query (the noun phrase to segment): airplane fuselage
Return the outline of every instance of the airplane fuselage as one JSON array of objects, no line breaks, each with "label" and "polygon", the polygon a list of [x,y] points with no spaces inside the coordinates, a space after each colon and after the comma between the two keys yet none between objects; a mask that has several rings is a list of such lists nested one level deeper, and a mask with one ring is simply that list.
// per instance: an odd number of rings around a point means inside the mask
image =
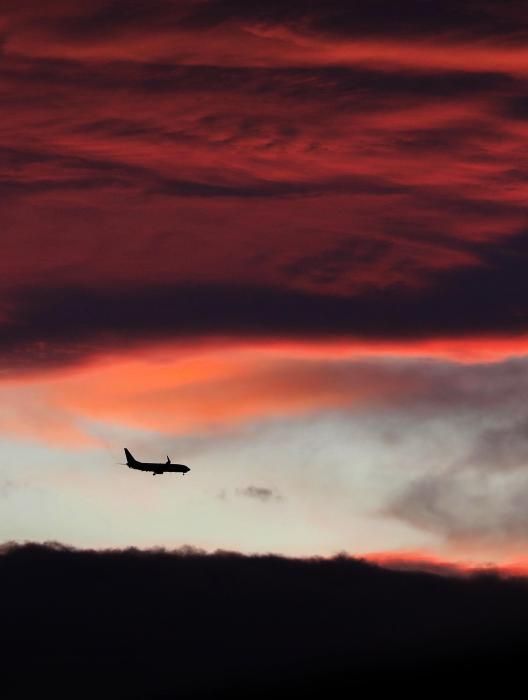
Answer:
[{"label": "airplane fuselage", "polygon": [[179,472],[184,474],[191,470],[185,465],[181,464],[149,463],[135,461],[135,464],[128,464],[129,468],[150,472],[157,474],[162,474],[166,472],[173,473]]},{"label": "airplane fuselage", "polygon": [[129,451],[125,448],[125,453],[127,461],[127,465],[129,468],[148,472],[152,472],[153,475],[158,475],[166,472],[171,473],[181,473],[184,475],[191,470],[188,466],[181,464],[172,464],[168,457],[166,463],[153,463],[141,462],[135,459]]}]

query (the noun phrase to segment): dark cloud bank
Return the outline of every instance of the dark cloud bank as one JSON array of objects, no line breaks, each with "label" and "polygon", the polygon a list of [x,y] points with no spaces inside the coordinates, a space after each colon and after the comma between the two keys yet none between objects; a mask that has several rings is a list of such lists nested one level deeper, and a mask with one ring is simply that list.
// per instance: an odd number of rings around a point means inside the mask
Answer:
[{"label": "dark cloud bank", "polygon": [[527,316],[525,301],[528,290],[525,247],[527,236],[522,234],[511,247],[491,246],[485,266],[443,273],[441,286],[425,289],[418,294],[397,287],[374,291],[353,297],[312,294],[292,290],[245,285],[185,284],[140,286],[134,289],[110,288],[89,289],[77,286],[44,289],[26,288],[15,294],[8,308],[7,332],[0,340],[3,367],[46,366],[73,362],[104,349],[121,347],[125,338],[127,344],[206,337],[267,337],[358,338],[372,340],[408,340],[451,336],[466,337],[513,335],[526,332]]},{"label": "dark cloud bank", "polygon": [[3,659],[3,689],[10,688],[12,697],[41,696],[47,691],[78,697],[342,697],[344,693],[405,690],[406,695],[430,693],[431,686],[446,692],[500,688],[522,677],[528,633],[528,582],[520,579],[502,579],[490,573],[465,578],[404,571],[391,571],[343,556],[332,560],[293,560],[272,556],[246,557],[231,553],[204,554],[191,549],[173,553],[162,551],[75,551],[55,545],[4,547],[0,560],[2,637],[9,644]]},{"label": "dark cloud bank", "polygon": [[[132,343],[205,336],[401,339],[526,334],[527,253],[524,144],[527,101],[523,66],[504,60],[501,51],[525,46],[528,26],[524,3],[504,0],[402,0],[301,0],[257,2],[234,0],[66,3],[30,1],[0,4],[4,54],[2,68],[4,108],[0,144],[0,193],[8,202],[1,219],[0,362],[3,367],[63,364]],[[397,59],[364,63],[351,50],[350,65],[320,64],[322,48],[345,38],[409,43],[424,52],[423,65],[407,68]],[[258,39],[253,29],[293,32],[314,47],[297,60],[293,40]],[[460,65],[437,65],[435,41],[460,54]],[[499,52],[495,69],[481,65],[471,53],[480,46]],[[185,36],[198,53],[199,64],[178,48]],[[303,204],[330,214],[304,221]],[[166,53],[156,50],[171,34]],[[264,202],[271,215],[260,222]],[[421,171],[425,161],[435,177]]]},{"label": "dark cloud bank", "polygon": [[273,0],[263,3],[252,0],[187,0],[176,3],[165,0],[137,1],[124,7],[115,1],[93,2],[88,8],[76,8],[51,22],[39,4],[34,2],[24,3],[43,14],[42,24],[52,36],[75,41],[92,40],[139,27],[143,31],[153,31],[162,27],[196,29],[208,29],[229,22],[298,25],[309,31],[340,36],[398,35],[404,37],[430,35],[453,31],[463,36],[517,36],[526,30],[527,21],[521,0],[468,0],[462,4],[456,0],[445,0],[441,3],[430,0],[403,0],[396,5],[390,0],[356,0],[347,3],[342,0]]}]

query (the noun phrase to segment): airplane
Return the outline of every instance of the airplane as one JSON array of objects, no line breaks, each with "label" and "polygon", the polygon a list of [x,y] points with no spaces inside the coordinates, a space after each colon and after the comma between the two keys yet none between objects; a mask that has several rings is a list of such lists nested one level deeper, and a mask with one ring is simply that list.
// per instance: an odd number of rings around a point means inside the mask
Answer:
[{"label": "airplane", "polygon": [[151,470],[153,475],[163,474],[165,472],[180,472],[184,475],[191,470],[188,466],[181,464],[172,464],[170,459],[167,455],[167,463],[146,463],[136,460],[127,448],[124,449],[127,461],[126,463],[129,468],[150,472]]}]

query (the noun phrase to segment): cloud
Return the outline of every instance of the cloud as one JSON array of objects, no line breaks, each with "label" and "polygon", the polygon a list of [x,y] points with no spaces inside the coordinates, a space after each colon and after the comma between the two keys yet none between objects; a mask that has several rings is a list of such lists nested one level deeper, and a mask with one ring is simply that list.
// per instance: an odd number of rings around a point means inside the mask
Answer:
[{"label": "cloud", "polygon": [[432,574],[451,577],[461,577],[478,575],[486,572],[500,574],[503,570],[508,576],[509,570],[509,565],[502,565],[498,568],[492,565],[473,564],[463,561],[451,562],[425,552],[401,551],[389,551],[369,554],[364,558],[368,561],[376,563],[386,568],[402,571],[420,571]]},{"label": "cloud", "polygon": [[452,473],[430,474],[419,478],[393,497],[385,510],[385,514],[398,519],[420,529],[440,535],[453,545],[463,547],[469,544],[475,550],[492,546],[501,546],[505,552],[522,552],[528,536],[528,518],[526,514],[526,503],[528,496],[528,483],[526,475],[515,477],[486,477],[480,472],[457,472]]},{"label": "cloud", "polygon": [[419,474],[397,492],[389,496],[383,513],[417,528],[440,536],[456,548],[470,547],[476,551],[499,547],[505,552],[523,553],[528,536],[528,519],[526,515],[526,505],[528,497],[528,458],[526,421],[512,418],[510,423],[505,422],[507,416],[515,416],[522,408],[522,400],[505,403],[498,411],[487,409],[480,420],[490,427],[469,431],[468,446],[460,457],[447,460],[441,467],[433,466],[419,470]]},{"label": "cloud", "polygon": [[[105,421],[126,426],[179,435],[189,432],[227,430],[250,422],[285,416],[301,416],[326,410],[352,410],[360,406],[400,402],[422,388],[427,393],[425,377],[418,372],[415,376],[411,367],[403,368],[363,363],[311,360],[293,356],[275,356],[262,349],[250,350],[241,346],[238,350],[228,347],[215,350],[191,348],[180,356],[147,354],[144,358],[131,356],[126,361],[98,364],[70,373],[24,377],[7,384],[2,393],[9,408],[5,418],[12,430],[31,431],[37,436],[57,437],[52,428],[60,426],[73,439],[83,423],[89,433],[89,421]],[[36,413],[42,420],[29,420]]]},{"label": "cloud", "polygon": [[[396,341],[410,343],[420,340],[450,338],[499,338],[526,334],[528,319],[523,300],[528,292],[525,273],[524,234],[509,246],[490,246],[482,265],[460,270],[446,270],[438,273],[438,284],[414,290],[396,284],[350,295],[320,294],[286,287],[220,283],[142,284],[101,285],[97,289],[71,285],[41,287],[29,286],[7,296],[7,319],[0,344],[4,368],[54,365],[75,361],[114,349],[118,351],[130,343],[143,344],[210,337],[315,339],[384,342]],[[328,276],[337,275],[344,262],[330,256],[317,267],[315,257],[289,267],[289,276],[310,275],[324,283]],[[126,272],[120,264],[116,276]],[[77,255],[77,248],[71,247],[71,255]]]},{"label": "cloud", "polygon": [[518,4],[405,2],[396,14],[391,3],[254,3],[226,2],[136,3],[125,11],[119,3],[95,2],[85,9],[57,0],[43,8],[38,2],[5,5],[0,12],[4,36],[0,190],[9,203],[0,214],[3,238],[0,308],[9,310],[10,323],[3,326],[3,365],[61,365],[122,347],[131,340],[144,343],[201,337],[304,338],[309,342],[322,337],[411,342],[425,339],[512,336],[526,333],[524,265],[526,242],[526,200],[523,115],[526,23]]},{"label": "cloud", "polygon": [[495,426],[482,430],[475,440],[471,450],[464,460],[465,466],[473,466],[477,469],[496,471],[520,470],[528,468],[528,419],[524,417],[507,425]]},{"label": "cloud", "polygon": [[[424,531],[438,535],[456,548],[486,549],[499,547],[505,552],[522,553],[528,536],[528,521],[526,517],[526,504],[528,497],[528,432],[522,390],[513,377],[525,362],[521,360],[510,362],[463,369],[446,381],[442,390],[441,381],[430,397],[433,414],[450,422],[465,414],[463,426],[444,436],[443,440],[462,440],[457,449],[446,443],[440,456],[437,449],[432,449],[429,462],[418,466],[410,464],[412,475],[395,493],[389,494],[383,513]],[[425,406],[419,400],[415,406]]]},{"label": "cloud", "polygon": [[206,28],[228,21],[235,21],[240,18],[244,21],[252,20],[261,23],[281,23],[292,25],[301,21],[303,27],[315,32],[342,36],[397,35],[408,37],[428,35],[444,35],[450,32],[469,35],[494,36],[498,34],[517,35],[526,29],[519,1],[468,2],[462,7],[454,0],[448,0],[441,4],[419,0],[403,0],[397,11],[390,0],[361,0],[349,4],[341,0],[318,0],[308,3],[296,0],[285,5],[277,0],[273,0],[264,8],[257,2],[213,0],[192,6],[183,21],[184,26]]},{"label": "cloud", "polygon": [[[509,415],[516,416],[523,408],[523,397],[526,386],[526,361],[459,363],[443,359],[429,360],[418,357],[397,358],[397,350],[374,358],[370,347],[360,356],[348,347],[276,344],[211,344],[207,343],[143,349],[118,357],[111,355],[79,367],[44,369],[39,371],[5,374],[0,396],[6,410],[0,412],[0,428],[9,433],[55,444],[89,445],[100,440],[92,429],[94,425],[120,426],[124,430],[145,430],[179,439],[187,436],[195,447],[230,434],[238,435],[269,421],[290,419],[295,421],[326,415],[345,421],[378,412],[381,428],[386,417],[391,414],[404,421],[403,434],[413,433],[416,421],[437,420],[447,428],[462,419],[469,444],[463,452],[443,452],[444,461],[465,465],[479,463],[473,458],[483,430],[497,430]],[[494,464],[491,451],[486,471],[500,470],[500,458]],[[523,450],[519,437],[517,450]]]},{"label": "cloud", "polygon": [[70,411],[61,409],[55,402],[51,401],[49,394],[35,385],[31,384],[14,388],[4,385],[0,386],[0,395],[2,399],[2,405],[0,409],[0,435],[4,440],[7,436],[12,439],[33,440],[63,447],[87,448],[98,443],[87,432],[82,425],[77,416]]},{"label": "cloud", "polygon": [[30,1],[21,8],[5,7],[0,15],[4,30],[4,50],[7,55],[39,57],[45,59],[73,59],[86,62],[121,61],[171,61],[189,64],[277,66],[373,65],[382,70],[430,70],[453,69],[472,72],[475,65],[506,73],[526,74],[528,64],[524,43],[527,31],[524,15],[518,3],[470,2],[463,7],[453,1],[437,7],[437,3],[414,0],[401,3],[401,12],[395,13],[390,1],[345,3],[341,0],[329,3],[289,3],[285,8],[276,2],[268,3],[265,9],[254,3],[226,2],[186,2],[170,3],[161,0],[150,4],[147,12],[144,3],[135,3],[134,8],[124,12],[120,4],[96,1],[88,8],[75,8],[63,2],[52,3],[44,13],[41,5]]},{"label": "cloud", "polygon": [[261,502],[278,501],[282,500],[282,497],[272,489],[250,485],[242,489],[237,489],[236,493],[241,496],[261,501]]}]

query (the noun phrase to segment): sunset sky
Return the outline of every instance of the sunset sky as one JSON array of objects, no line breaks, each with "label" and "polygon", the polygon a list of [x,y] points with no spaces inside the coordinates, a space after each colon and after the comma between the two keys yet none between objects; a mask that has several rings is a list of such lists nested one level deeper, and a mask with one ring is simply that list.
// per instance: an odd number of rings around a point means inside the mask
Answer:
[{"label": "sunset sky", "polygon": [[[157,0],[0,0],[0,541],[58,541],[80,547],[194,547],[305,556],[336,554],[501,564],[523,561],[528,545],[528,14],[523,0]],[[188,463],[191,474],[155,476],[121,467],[125,445],[140,460]]]}]

